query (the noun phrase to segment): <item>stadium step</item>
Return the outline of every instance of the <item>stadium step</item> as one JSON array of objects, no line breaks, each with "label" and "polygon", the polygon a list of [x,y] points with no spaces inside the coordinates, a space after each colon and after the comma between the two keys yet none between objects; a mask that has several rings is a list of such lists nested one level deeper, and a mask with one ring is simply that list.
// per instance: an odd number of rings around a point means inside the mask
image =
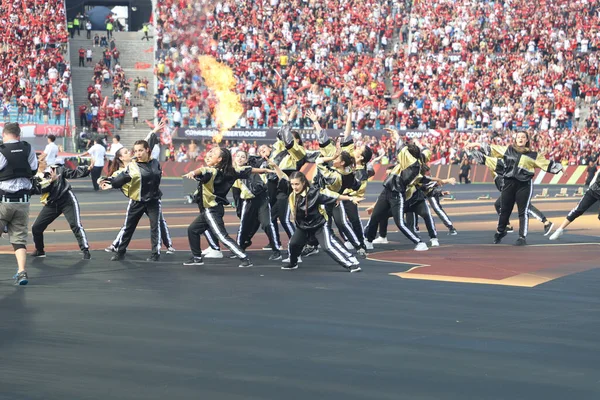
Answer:
[{"label": "stadium step", "polygon": [[[117,49],[120,51],[120,65],[125,70],[126,78],[131,82],[137,77],[149,79],[148,95],[146,101],[133,97],[131,102],[138,105],[139,115],[139,123],[134,129],[130,111],[128,108],[122,130],[112,132],[120,135],[123,145],[130,146],[137,140],[142,139],[146,136],[149,130],[148,125],[143,121],[147,120],[154,121],[154,109],[152,100],[154,93],[154,80],[153,69],[154,61],[153,42],[142,41],[142,32],[115,32],[114,36]],[[102,59],[103,47],[93,47],[93,39],[87,39],[84,32],[80,35],[69,39],[73,79],[72,86],[74,101],[74,107],[76,115],[77,133],[81,133],[81,128],[78,111],[78,107],[83,104],[89,105],[87,98],[87,88],[92,82],[94,64]],[[79,57],[78,52],[80,47],[93,50],[92,63],[86,63],[86,67],[78,67]],[[112,86],[102,89],[102,96],[108,96],[112,100]],[[100,37],[106,33],[102,31],[92,31],[92,38],[97,32]],[[132,89],[132,97],[135,93]]]}]

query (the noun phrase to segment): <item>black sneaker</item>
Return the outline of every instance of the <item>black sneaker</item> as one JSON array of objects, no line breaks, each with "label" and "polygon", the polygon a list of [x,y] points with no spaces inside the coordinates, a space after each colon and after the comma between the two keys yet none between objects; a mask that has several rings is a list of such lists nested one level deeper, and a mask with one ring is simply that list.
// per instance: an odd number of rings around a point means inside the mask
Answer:
[{"label": "black sneaker", "polygon": [[550,223],[544,226],[544,236],[548,236],[551,232],[554,226],[554,225],[551,221]]},{"label": "black sneaker", "polygon": [[246,259],[240,260],[242,261],[240,265],[239,264],[239,268],[245,268],[252,267],[253,265],[249,258],[244,258]]},{"label": "black sneaker", "polygon": [[160,260],[160,254],[155,253],[150,256],[150,257],[146,259],[146,261],[151,262],[156,262]]},{"label": "black sneaker", "polygon": [[495,244],[499,244],[501,241],[506,235],[507,234],[506,231],[502,233],[495,233],[493,243]]},{"label": "black sneaker", "polygon": [[31,256],[37,258],[45,258],[46,256],[46,255],[45,251],[36,249],[36,250],[31,253]]},{"label": "black sneaker", "polygon": [[201,257],[194,257],[196,256],[192,257],[187,261],[182,264],[185,266],[199,266],[204,265],[203,258]]},{"label": "black sneaker", "polygon": [[301,257],[309,257],[309,256],[318,254],[319,252],[318,248],[314,246],[306,245],[308,246],[305,246],[301,253]]},{"label": "black sneaker", "polygon": [[514,228],[510,225],[507,225],[506,230],[507,233],[512,233],[514,232]]},{"label": "black sneaker", "polygon": [[367,253],[366,249],[362,248],[360,248],[357,250],[357,254],[359,257],[364,259],[367,258]]},{"label": "black sneaker", "polygon": [[84,249],[82,253],[83,254],[82,259],[85,260],[89,260],[91,259],[91,255],[88,249]]},{"label": "black sneaker", "polygon": [[26,271],[21,271],[23,272],[19,272],[13,276],[14,282],[15,285],[19,285],[23,286],[28,284],[28,276]]},{"label": "black sneaker", "polygon": [[275,249],[269,258],[269,260],[275,261],[276,260],[281,260],[282,258],[281,252]]},{"label": "black sneaker", "polygon": [[515,245],[518,246],[523,246],[527,245],[526,240],[524,237],[519,237],[516,242]]},{"label": "black sneaker", "polygon": [[457,230],[453,227],[449,229],[449,231],[448,235],[456,235],[458,234]]},{"label": "black sneaker", "polygon": [[298,269],[298,265],[296,264],[291,264],[291,263],[281,267],[282,270],[293,270]]},{"label": "black sneaker", "polygon": [[119,252],[115,253],[111,259],[111,261],[120,261],[124,260],[125,254],[123,253],[117,253]]}]

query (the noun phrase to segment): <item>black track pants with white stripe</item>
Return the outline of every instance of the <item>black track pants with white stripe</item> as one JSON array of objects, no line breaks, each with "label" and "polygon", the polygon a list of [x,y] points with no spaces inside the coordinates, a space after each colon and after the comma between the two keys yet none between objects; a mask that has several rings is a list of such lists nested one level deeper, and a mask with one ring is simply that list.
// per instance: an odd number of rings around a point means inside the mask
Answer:
[{"label": "black track pants with white stripe", "polygon": [[245,244],[251,240],[256,232],[260,226],[268,237],[270,246],[274,250],[280,250],[281,246],[278,234],[275,229],[275,225],[272,220],[271,215],[271,208],[267,196],[265,195],[251,199],[243,200],[240,221],[240,227],[238,231],[237,240],[238,246],[244,248]]},{"label": "black track pants with white stripe", "polygon": [[365,230],[365,239],[371,242],[375,239],[379,225],[382,219],[387,219],[390,211],[391,211],[395,222],[400,231],[411,241],[415,244],[421,243],[421,238],[413,233],[404,222],[404,198],[402,194],[385,189],[379,196],[375,205],[370,219]]},{"label": "black track pants with white stripe", "polygon": [[290,263],[293,265],[297,265],[298,259],[304,246],[308,243],[309,238],[314,238],[320,244],[321,248],[329,254],[333,260],[347,269],[351,267],[353,263],[350,259],[352,256],[338,240],[333,236],[329,228],[326,223],[325,225],[313,230],[305,230],[296,227],[294,234],[290,240],[289,246],[290,256]]},{"label": "black track pants with white stripe", "polygon": [[[528,215],[533,217],[537,219],[539,221],[543,223],[546,223],[547,219],[545,215],[541,210],[537,209],[534,205],[530,203],[528,213]],[[496,210],[497,214],[500,215],[502,200],[502,194],[500,194],[494,205]],[[506,224],[510,226],[510,221]]]},{"label": "black track pants with white stripe", "polygon": [[533,189],[533,185],[531,180],[525,181],[521,181],[511,178],[504,179],[504,181],[498,226],[497,231],[504,234],[514,207],[515,203],[517,204],[519,219],[519,237],[526,237],[528,232],[529,210]]},{"label": "black track pants with white stripe", "polygon": [[222,204],[202,210],[199,216],[192,222],[188,228],[188,239],[191,251],[194,257],[201,257],[202,250],[201,247],[201,236],[205,231],[210,230],[213,235],[220,241],[235,255],[241,259],[248,258],[246,254],[228,234],[223,220],[224,214],[224,208]]},{"label": "black track pants with white stripe", "polygon": [[[161,239],[164,246],[168,248],[173,246],[172,240],[168,226],[166,221],[161,211],[159,223],[161,234]],[[120,231],[115,239],[112,244],[113,248],[117,249],[119,247],[125,227],[124,224]]]},{"label": "black track pants with white stripe", "polygon": [[161,231],[159,227],[159,220],[162,212],[161,207],[161,202],[157,199],[144,202],[135,201],[130,199],[128,207],[124,226],[125,226],[121,240],[117,252],[121,254],[125,253],[140,220],[143,215],[146,214],[150,221],[152,255],[160,255],[161,239]]},{"label": "black track pants with white stripe", "polygon": [[454,227],[452,222],[443,208],[440,202],[440,196],[432,196],[427,198],[428,201],[431,207],[435,212],[447,228],[450,229]]},{"label": "black track pants with white stripe", "polygon": [[295,228],[290,219],[289,200],[288,196],[282,193],[278,193],[275,201],[272,207],[271,213],[271,217],[272,221],[277,233],[277,236],[279,236],[279,229],[277,224],[277,220],[279,220],[281,224],[289,238],[291,238],[294,232]]},{"label": "black track pants with white stripe", "polygon": [[340,204],[335,204],[326,206],[326,210],[329,217],[327,222],[332,232],[333,232],[333,222],[336,225],[341,237],[350,242],[353,246],[356,249],[364,247],[364,241],[361,242],[356,234],[355,234],[351,223],[347,217],[346,210],[341,201]]},{"label": "black track pants with white stripe", "polygon": [[47,205],[42,208],[32,227],[32,234],[36,249],[40,251],[44,251],[44,239],[43,234],[47,227],[63,213],[73,232],[81,250],[88,249],[89,245],[86,234],[81,222],[79,204],[73,192],[69,191],[51,205]]},{"label": "black track pants with white stripe", "polygon": [[347,218],[351,225],[351,227],[358,241],[360,247],[365,248],[364,237],[363,228],[360,217],[358,205],[357,205],[350,201],[344,201],[340,204],[342,204],[345,210]]},{"label": "black track pants with white stripe", "polygon": [[428,231],[430,239],[437,238],[437,232],[435,227],[435,223],[431,214],[431,212],[427,202],[423,200],[413,205],[406,210],[406,223],[410,228],[411,226],[413,231],[417,236],[416,226],[417,216],[421,217],[424,221]]},{"label": "black track pants with white stripe", "polygon": [[[580,201],[575,208],[570,211],[566,218],[568,221],[572,222],[580,216],[598,201],[600,201],[600,194],[593,190],[588,190],[584,195]],[[598,217],[600,220],[600,213]]]}]

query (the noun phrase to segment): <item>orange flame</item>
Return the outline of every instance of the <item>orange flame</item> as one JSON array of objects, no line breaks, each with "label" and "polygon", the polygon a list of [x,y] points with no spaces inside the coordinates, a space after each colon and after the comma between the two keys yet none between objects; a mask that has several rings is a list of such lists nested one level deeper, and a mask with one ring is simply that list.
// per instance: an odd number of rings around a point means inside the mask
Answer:
[{"label": "orange flame", "polygon": [[211,56],[203,55],[198,58],[200,73],[204,80],[206,85],[215,95],[218,101],[214,109],[213,116],[219,128],[219,133],[215,134],[213,138],[218,143],[221,141],[223,132],[228,130],[235,125],[245,109],[241,103],[239,95],[235,92],[236,80],[231,69],[227,66],[219,62]]}]

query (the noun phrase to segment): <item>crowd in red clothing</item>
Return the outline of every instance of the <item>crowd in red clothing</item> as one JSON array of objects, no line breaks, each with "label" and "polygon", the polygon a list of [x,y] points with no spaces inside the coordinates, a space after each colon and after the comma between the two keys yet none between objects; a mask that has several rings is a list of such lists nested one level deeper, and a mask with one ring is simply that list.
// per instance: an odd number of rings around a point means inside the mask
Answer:
[{"label": "crowd in red clothing", "polygon": [[[298,104],[301,110],[314,109],[323,128],[343,128],[347,99],[353,100],[352,126],[361,129],[394,126],[403,130],[418,129],[457,130],[450,141],[434,143],[440,160],[448,162],[461,151],[459,138],[471,130],[494,130],[507,139],[511,130],[532,129],[540,146],[553,157],[573,162],[594,152],[590,146],[596,142],[600,111],[597,107],[600,36],[600,20],[597,2],[560,0],[548,1],[475,2],[464,0],[398,1],[355,0],[237,1],[224,1],[208,6],[183,0],[160,0],[157,4],[155,17],[159,50],[156,67],[160,100],[154,103],[162,114],[177,115],[183,126],[215,127],[211,115],[216,101],[202,83],[197,64],[197,55],[210,54],[232,68],[238,80],[237,89],[246,108],[237,127],[272,127],[278,124],[278,110],[283,105]],[[294,123],[301,128],[312,126],[307,119],[299,117]],[[580,117],[591,107],[589,119]],[[589,138],[586,146],[581,146],[581,137]]]},{"label": "crowd in red clothing", "polygon": [[69,101],[70,67],[65,57],[68,35],[66,25],[66,19],[63,1],[52,0],[41,2],[30,0],[19,0],[13,1],[3,0],[0,4],[0,40],[2,44],[0,55],[0,97],[2,105],[2,116],[4,122],[10,121],[58,124],[64,123],[67,111],[70,107]]},{"label": "crowd in red clothing", "polygon": [[[126,115],[129,113],[134,127],[138,122],[138,106],[131,101],[139,97],[141,102],[145,99],[146,89],[149,83],[146,79],[134,78],[136,79],[127,78],[124,71],[119,62],[120,55],[115,38],[108,39],[106,35],[100,37],[97,33],[92,40],[90,36],[90,43],[87,49],[80,47],[79,52],[80,63],[94,65],[92,81],[87,90],[88,103],[77,106],[81,125],[95,134],[102,136],[112,136],[114,130],[120,130],[125,121]],[[97,60],[92,60],[92,46],[102,48],[101,58]],[[102,88],[112,87],[112,94],[108,96],[102,96]],[[108,14],[106,21],[116,24],[114,14]]]},{"label": "crowd in red clothing", "polygon": [[304,109],[310,107],[321,108],[331,121],[323,126],[337,125],[345,98],[353,97],[358,104],[362,115],[387,108],[391,95],[385,100],[385,66],[386,51],[392,51],[392,39],[404,22],[403,17],[408,15],[407,3],[381,0],[321,1],[250,1],[217,3],[208,12],[205,5],[183,1],[160,0],[156,8],[156,24],[159,52],[156,69],[163,109],[168,106],[182,111],[184,125],[212,126],[211,110],[216,101],[201,83],[197,63],[197,54],[209,54],[232,67],[238,79],[238,91],[247,110],[238,125],[252,127],[277,125],[277,111],[282,104],[300,103]]}]

